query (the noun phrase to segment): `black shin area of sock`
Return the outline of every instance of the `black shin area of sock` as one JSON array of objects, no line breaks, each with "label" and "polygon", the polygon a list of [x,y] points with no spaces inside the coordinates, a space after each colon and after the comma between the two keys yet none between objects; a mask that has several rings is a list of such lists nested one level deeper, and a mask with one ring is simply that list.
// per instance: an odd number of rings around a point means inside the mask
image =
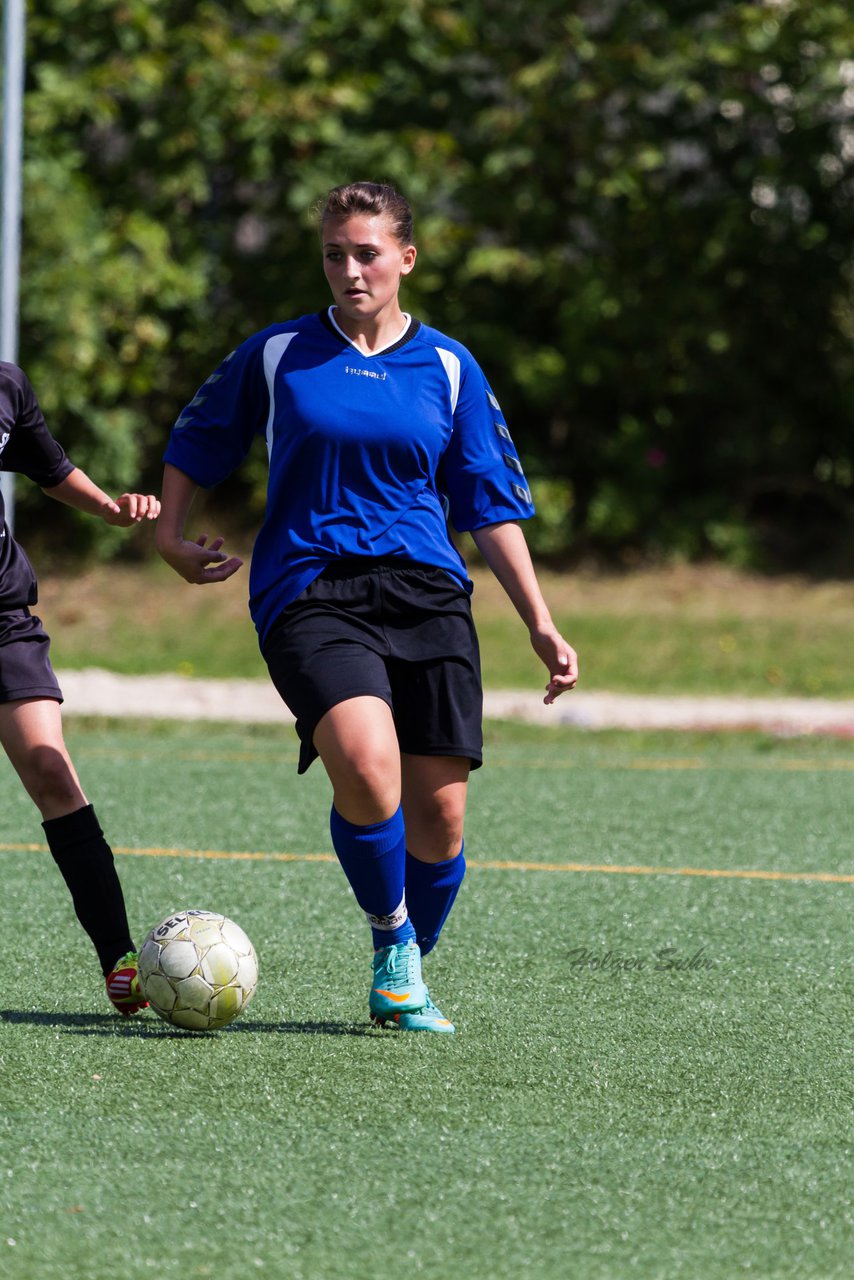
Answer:
[{"label": "black shin area of sock", "polygon": [[115,868],[112,850],[105,839],[92,806],[88,805],[62,817],[43,821],[43,826],[49,847],[70,892],[77,917],[94,946],[104,974],[109,973],[118,959],[133,948],[121,885]]}]

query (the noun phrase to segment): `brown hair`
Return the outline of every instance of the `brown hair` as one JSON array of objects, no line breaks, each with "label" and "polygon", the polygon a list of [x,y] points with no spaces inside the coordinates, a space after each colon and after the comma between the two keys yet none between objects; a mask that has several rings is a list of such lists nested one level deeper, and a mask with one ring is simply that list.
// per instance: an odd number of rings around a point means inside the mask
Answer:
[{"label": "brown hair", "polygon": [[320,209],[321,230],[329,218],[350,217],[354,214],[387,215],[391,222],[394,236],[402,246],[413,244],[413,214],[408,202],[392,185],[370,182],[356,182],[338,186],[329,191]]}]

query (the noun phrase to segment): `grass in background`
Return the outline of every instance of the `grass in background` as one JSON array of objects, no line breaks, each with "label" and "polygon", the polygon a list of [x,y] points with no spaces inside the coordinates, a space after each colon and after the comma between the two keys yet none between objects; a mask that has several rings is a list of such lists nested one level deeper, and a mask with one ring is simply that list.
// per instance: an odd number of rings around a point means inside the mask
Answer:
[{"label": "grass in background", "polygon": [[[845,583],[814,584],[792,579],[765,579],[721,569],[697,570],[683,567],[620,577],[542,574],[544,590],[559,625],[582,656],[582,688],[634,693],[776,695],[854,697],[854,666],[850,661],[850,639],[854,625],[854,588]],[[246,608],[247,570],[225,583],[206,588],[190,587],[159,561],[145,567],[95,568],[68,580],[48,577],[42,581],[39,611],[53,637],[53,658],[58,669],[94,666],[129,674],[176,672],[198,677],[267,677]],[[475,613],[481,639],[485,683],[488,688],[538,688],[544,681],[521,624],[494,579],[485,571],[475,570]]]},{"label": "grass in background", "polygon": [[[614,577],[540,575],[557,624],[583,657],[583,688],[631,693],[777,695],[854,697],[854,669],[848,655],[854,619],[854,588],[846,584],[813,584],[791,579],[767,579],[723,569],[678,567]],[[531,682],[531,672],[539,676],[497,584],[491,577],[479,575],[475,597],[486,687],[523,687]]]},{"label": "grass in background", "polygon": [[261,985],[244,1018],[217,1035],[187,1037],[150,1015],[129,1025],[107,1014],[90,954],[47,854],[18,848],[42,836],[30,804],[0,760],[4,990],[0,1024],[0,1121],[7,1151],[0,1189],[0,1265],[6,1280],[105,1280],[133,1276],[362,1280],[387,1263],[429,1280],[583,1276],[588,1280],[665,1277],[725,1280],[746,1271],[765,1280],[830,1280],[850,1274],[850,1077],[850,882],[569,870],[570,865],[854,875],[850,828],[851,744],[814,739],[576,732],[489,725],[485,768],[474,777],[466,847],[471,869],[439,952],[427,961],[430,988],[460,1028],[456,1038],[398,1037],[366,1028],[367,934],[343,877],[328,855],[328,785],[317,768],[298,781],[293,736],[274,729],[140,723],[130,729],[74,719],[67,730],[73,755],[113,842],[137,934],[180,904],[225,910],[247,928],[261,956]]}]

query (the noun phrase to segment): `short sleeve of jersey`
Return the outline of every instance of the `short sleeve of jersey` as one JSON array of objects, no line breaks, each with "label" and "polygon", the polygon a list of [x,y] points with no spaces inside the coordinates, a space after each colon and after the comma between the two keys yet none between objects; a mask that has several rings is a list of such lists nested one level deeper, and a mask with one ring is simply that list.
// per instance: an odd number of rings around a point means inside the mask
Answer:
[{"label": "short sleeve of jersey", "polygon": [[[439,352],[449,373],[453,399],[456,394],[453,416],[453,430],[440,467],[439,486],[448,502],[451,523],[458,532],[465,532],[508,520],[529,519],[534,513],[532,498],[522,466],[498,402],[478,365],[464,348],[457,348],[462,354],[449,360],[448,353]],[[456,361],[458,360],[459,386],[455,389]]]},{"label": "short sleeve of jersey", "polygon": [[257,434],[265,432],[269,410],[269,395],[263,369],[263,339],[269,335],[267,330],[250,338],[227,357],[202,385],[175,422],[163,460],[176,467],[202,487],[210,488],[225,480],[245,459]]},{"label": "short sleeve of jersey", "polygon": [[0,368],[0,469],[24,475],[42,488],[51,488],[61,483],[74,468],[61,445],[51,434],[46,424],[32,386],[24,373],[16,365],[1,363]]}]

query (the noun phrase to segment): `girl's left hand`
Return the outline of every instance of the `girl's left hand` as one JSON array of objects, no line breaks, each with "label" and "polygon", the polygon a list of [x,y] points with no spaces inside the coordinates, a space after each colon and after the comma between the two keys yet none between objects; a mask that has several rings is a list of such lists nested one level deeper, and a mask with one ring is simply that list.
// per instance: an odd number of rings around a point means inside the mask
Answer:
[{"label": "girl's left hand", "polygon": [[550,678],[546,687],[545,704],[550,706],[561,693],[574,689],[578,679],[578,660],[576,652],[557,631],[550,630],[543,632],[532,632],[530,637],[533,648],[544,664],[549,672]]},{"label": "girl's left hand", "polygon": [[104,508],[102,514],[106,523],[118,527],[130,527],[144,519],[153,520],[157,518],[160,512],[160,502],[155,496],[133,493],[125,493]]}]

